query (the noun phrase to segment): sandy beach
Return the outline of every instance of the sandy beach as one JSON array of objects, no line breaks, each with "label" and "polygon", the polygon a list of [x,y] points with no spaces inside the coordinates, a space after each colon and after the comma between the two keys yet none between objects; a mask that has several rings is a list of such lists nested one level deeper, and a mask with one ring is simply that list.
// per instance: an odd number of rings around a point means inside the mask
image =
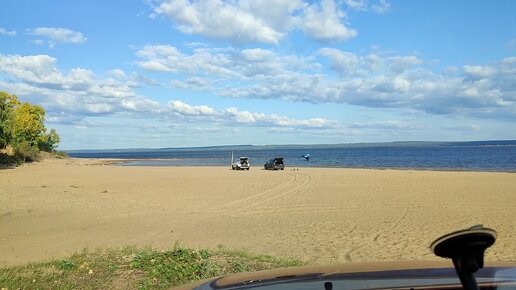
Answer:
[{"label": "sandy beach", "polygon": [[283,171],[266,171],[254,166],[250,171],[233,171],[226,167],[127,167],[111,165],[103,161],[83,159],[52,159],[14,169],[0,169],[0,266],[45,260],[71,254],[84,248],[115,247],[130,245],[170,248],[178,242],[184,246],[210,248],[222,245],[238,249],[247,249],[257,253],[305,259],[313,264],[400,260],[436,260],[427,247],[433,240],[448,232],[482,223],[498,231],[498,240],[485,256],[488,261],[515,261],[516,255],[516,173],[311,168],[287,168]]}]

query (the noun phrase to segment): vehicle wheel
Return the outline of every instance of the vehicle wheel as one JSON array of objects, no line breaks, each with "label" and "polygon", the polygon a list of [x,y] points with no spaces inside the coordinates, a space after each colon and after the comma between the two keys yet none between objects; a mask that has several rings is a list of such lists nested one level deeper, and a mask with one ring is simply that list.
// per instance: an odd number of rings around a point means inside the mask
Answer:
[{"label": "vehicle wheel", "polygon": [[281,168],[281,170],[284,170],[284,168]]}]

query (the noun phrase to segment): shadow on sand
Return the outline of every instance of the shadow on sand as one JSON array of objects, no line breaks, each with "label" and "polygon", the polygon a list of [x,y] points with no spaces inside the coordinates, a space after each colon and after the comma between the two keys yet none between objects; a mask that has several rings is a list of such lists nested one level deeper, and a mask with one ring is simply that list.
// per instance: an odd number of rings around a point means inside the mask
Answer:
[{"label": "shadow on sand", "polygon": [[14,169],[16,167],[16,163],[10,157],[10,156],[4,153],[0,153],[0,170],[10,169]]}]

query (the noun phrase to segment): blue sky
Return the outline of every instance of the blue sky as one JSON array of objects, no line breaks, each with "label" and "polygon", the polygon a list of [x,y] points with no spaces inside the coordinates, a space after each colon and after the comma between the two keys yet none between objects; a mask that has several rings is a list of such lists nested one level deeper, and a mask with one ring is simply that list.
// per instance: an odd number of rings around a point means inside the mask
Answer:
[{"label": "blue sky", "polygon": [[42,105],[47,111],[47,127],[57,129],[61,136],[61,149],[79,149],[204,146],[238,144],[300,144],[373,142],[419,140],[423,141],[516,139],[516,1],[434,1],[336,0],[311,1],[297,0],[189,0],[37,1],[7,0],[0,3],[0,89],[17,95],[21,100]]}]

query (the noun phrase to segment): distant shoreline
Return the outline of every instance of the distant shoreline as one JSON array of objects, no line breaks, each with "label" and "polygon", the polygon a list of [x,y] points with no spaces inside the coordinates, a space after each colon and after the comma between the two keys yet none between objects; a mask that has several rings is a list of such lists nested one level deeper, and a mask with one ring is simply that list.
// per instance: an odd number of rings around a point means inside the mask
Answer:
[{"label": "distant shoreline", "polygon": [[486,146],[512,146],[516,147],[516,140],[482,140],[478,141],[404,141],[382,142],[348,143],[320,144],[294,144],[272,145],[227,145],[205,146],[172,147],[154,148],[129,148],[107,149],[82,149],[62,150],[69,153],[115,152],[120,153],[127,152],[142,152],[149,151],[153,152],[160,151],[203,150],[252,150],[275,149],[307,149],[330,148],[358,148],[381,147],[425,147],[448,146],[473,146],[477,147]]},{"label": "distant shoreline", "polygon": [[[144,162],[177,161],[182,160],[177,158],[171,159],[161,158],[139,159],[132,159],[100,158],[80,158],[74,157],[70,159],[85,160],[98,160],[100,165],[107,165],[135,167],[154,167],[158,168],[165,167],[194,167],[199,168],[203,167],[214,168],[218,167],[232,169],[228,164],[227,166],[221,165],[173,165],[175,164],[167,165],[143,164],[130,164],[133,162]],[[319,169],[346,169],[385,170],[415,171],[426,171],[449,172],[477,172],[500,173],[516,173],[516,170],[512,171],[496,170],[472,170],[468,169],[428,168],[392,167],[350,167],[328,166],[286,166],[285,171],[291,171],[295,168],[308,169],[308,168]],[[251,166],[251,170],[264,170],[263,166]]]}]

